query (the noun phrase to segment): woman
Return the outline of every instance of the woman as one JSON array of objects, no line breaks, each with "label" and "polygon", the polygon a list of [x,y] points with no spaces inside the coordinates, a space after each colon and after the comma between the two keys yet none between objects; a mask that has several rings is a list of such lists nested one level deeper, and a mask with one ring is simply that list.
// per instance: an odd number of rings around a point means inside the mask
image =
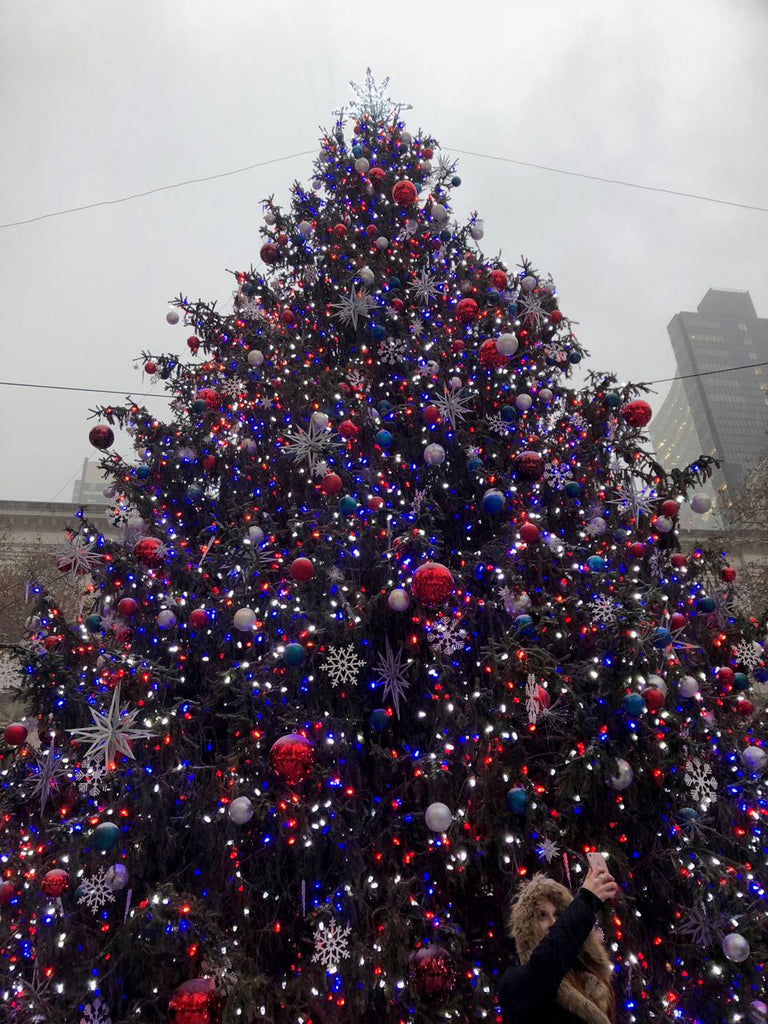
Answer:
[{"label": "woman", "polygon": [[614,1024],[615,1004],[611,983],[612,965],[594,929],[596,914],[605,901],[615,895],[618,885],[605,869],[597,873],[591,868],[575,898],[565,887],[541,874],[537,874],[523,888],[512,908],[509,923],[521,964],[507,971],[501,980],[499,993],[505,1024]]}]

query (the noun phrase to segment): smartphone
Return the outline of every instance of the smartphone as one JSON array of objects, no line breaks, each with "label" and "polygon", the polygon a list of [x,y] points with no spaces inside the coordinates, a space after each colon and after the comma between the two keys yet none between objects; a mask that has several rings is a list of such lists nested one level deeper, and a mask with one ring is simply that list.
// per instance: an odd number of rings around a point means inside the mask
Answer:
[{"label": "smartphone", "polygon": [[590,868],[597,874],[603,871],[610,875],[610,872],[607,863],[603,855],[598,852],[587,852],[586,857]]}]

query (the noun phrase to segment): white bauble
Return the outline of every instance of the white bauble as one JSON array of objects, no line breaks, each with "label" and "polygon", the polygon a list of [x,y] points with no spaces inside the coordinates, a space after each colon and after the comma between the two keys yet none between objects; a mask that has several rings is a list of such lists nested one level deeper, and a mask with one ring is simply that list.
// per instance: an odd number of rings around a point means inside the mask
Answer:
[{"label": "white bauble", "polygon": [[320,411],[314,411],[311,416],[311,422],[317,429],[324,429],[328,426],[329,420],[328,415]]},{"label": "white bauble", "polygon": [[354,165],[355,169],[358,173],[363,174],[367,173],[370,168],[370,162],[366,158],[362,157],[356,160]]},{"label": "white bauble", "polygon": [[712,503],[711,499],[709,496],[702,494],[695,494],[690,501],[690,507],[692,511],[698,514],[704,514],[710,510]]},{"label": "white bauble", "polygon": [[446,455],[445,449],[437,443],[433,443],[426,446],[423,457],[425,462],[429,465],[434,466],[442,464],[445,459]]},{"label": "white bauble", "polygon": [[123,863],[118,863],[110,866],[105,872],[104,880],[108,886],[112,891],[119,891],[127,886],[129,878],[127,867]]},{"label": "white bauble", "polygon": [[246,796],[241,796],[234,799],[229,805],[228,812],[230,819],[237,824],[245,824],[250,821],[254,813],[253,805],[250,799]]},{"label": "white bauble", "polygon": [[755,1000],[750,1003],[749,1012],[749,1016],[750,1024],[768,1024],[768,1006],[761,1000]]},{"label": "white bauble", "polygon": [[616,791],[622,791],[628,788],[632,783],[634,776],[633,769],[626,760],[619,758],[617,774],[608,778],[608,784],[610,788]]},{"label": "white bauble", "polygon": [[678,681],[678,691],[681,697],[689,699],[695,697],[699,692],[699,683],[695,678],[689,675],[685,675]]},{"label": "white bauble", "polygon": [[369,286],[373,284],[375,279],[375,275],[372,269],[368,267],[362,267],[358,274],[359,278],[364,285]]},{"label": "white bauble", "polygon": [[655,528],[659,533],[664,534],[671,532],[674,528],[675,524],[673,520],[669,517],[662,515],[657,517],[654,524]]},{"label": "white bauble", "polygon": [[160,628],[167,629],[174,627],[176,625],[177,621],[176,615],[169,609],[163,609],[158,614],[156,618],[157,623]]},{"label": "white bauble", "polygon": [[318,178],[314,178],[312,182],[312,187],[314,191],[318,191],[322,188],[324,183],[322,179]]},{"label": "white bauble", "polygon": [[741,756],[742,765],[749,770],[755,772],[762,770],[765,766],[768,759],[768,754],[765,749],[755,746],[751,746],[742,751]]},{"label": "white bauble", "polygon": [[432,169],[432,161],[427,159],[421,161],[421,169],[426,173],[430,173]]},{"label": "white bauble", "polygon": [[169,324],[174,325],[178,324],[179,320],[179,313],[175,310],[170,310],[166,315],[166,319]]},{"label": "white bauble", "polygon": [[246,606],[237,610],[233,617],[233,624],[235,629],[242,632],[248,632],[252,630],[257,620],[256,612]]},{"label": "white bauble", "polygon": [[605,533],[607,529],[607,522],[601,517],[596,517],[588,521],[588,525],[590,529],[589,531],[592,536],[599,536]]},{"label": "white bauble", "polygon": [[667,692],[667,685],[664,679],[658,675],[650,674],[647,679],[647,686],[653,688],[659,689],[664,695],[666,698]]},{"label": "white bauble", "polygon": [[332,158],[330,154],[325,150],[321,150],[318,157],[320,163],[327,164],[331,162]]},{"label": "white bauble", "polygon": [[551,402],[554,396],[552,391],[548,388],[542,388],[539,392],[538,396],[543,402],[547,404]]},{"label": "white bauble", "polygon": [[438,224],[443,224],[447,222],[449,215],[448,210],[442,204],[434,203],[431,208],[431,215],[433,220]]},{"label": "white bauble", "polygon": [[524,592],[505,600],[505,611],[509,614],[515,616],[528,613],[532,607],[532,603],[528,594]]},{"label": "white bauble", "polygon": [[439,833],[445,832],[449,828],[453,818],[452,814],[448,806],[440,802],[435,802],[427,807],[425,814],[425,822],[428,828]]},{"label": "white bauble", "polygon": [[248,541],[252,543],[260,543],[264,540],[265,534],[264,530],[259,525],[253,525],[248,528],[246,536]]},{"label": "white bauble", "polygon": [[531,396],[527,394],[521,394],[516,396],[515,403],[516,408],[520,411],[526,411],[530,409],[533,403],[533,400]]},{"label": "white bauble", "polygon": [[482,239],[484,235],[484,231],[483,227],[476,223],[470,227],[470,234],[473,240],[478,240]]},{"label": "white bauble", "polygon": [[[271,226],[276,223],[276,217],[274,213],[268,210],[264,215],[264,220],[267,225]],[[331,158],[326,154],[321,154],[320,159],[322,160],[324,155],[329,159]]]},{"label": "white bauble", "polygon": [[257,349],[253,349],[248,352],[247,360],[250,367],[257,368],[263,365],[265,358],[263,352]]},{"label": "white bauble", "polygon": [[521,286],[523,291],[527,292],[531,292],[537,285],[537,281],[535,277],[528,275],[522,279]]},{"label": "white bauble", "polygon": [[384,251],[389,247],[389,240],[385,236],[381,236],[376,239],[376,248],[380,251]]},{"label": "white bauble", "polygon": [[258,445],[254,438],[244,438],[241,443],[241,450],[247,454],[252,455],[258,451]]},{"label": "white bauble", "polygon": [[433,376],[438,376],[440,368],[438,362],[434,360],[431,360],[426,363],[425,368],[428,373]]},{"label": "white bauble", "polygon": [[463,387],[463,382],[460,377],[454,376],[449,381],[449,386],[453,389],[457,390]]},{"label": "white bauble", "polygon": [[411,602],[410,594],[402,588],[396,588],[390,592],[387,599],[389,608],[395,611],[401,612],[407,610]]},{"label": "white bauble", "polygon": [[113,499],[117,493],[115,484],[111,484],[107,486],[102,490],[103,496],[108,499]]},{"label": "white bauble", "polygon": [[494,340],[497,349],[501,354],[509,356],[515,353],[519,346],[518,340],[514,334],[510,333],[504,333]]},{"label": "white bauble", "polygon": [[412,136],[410,132],[406,131],[402,131],[400,134],[400,139],[401,143],[405,146],[410,146],[412,140]]},{"label": "white bauble", "polygon": [[299,223],[298,228],[301,235],[306,238],[311,234],[313,229],[312,224],[308,221],[304,220]]},{"label": "white bauble", "polygon": [[737,963],[742,963],[749,957],[751,950],[748,942],[745,937],[738,933],[732,933],[725,936],[722,942],[722,947],[724,955],[731,961]]}]

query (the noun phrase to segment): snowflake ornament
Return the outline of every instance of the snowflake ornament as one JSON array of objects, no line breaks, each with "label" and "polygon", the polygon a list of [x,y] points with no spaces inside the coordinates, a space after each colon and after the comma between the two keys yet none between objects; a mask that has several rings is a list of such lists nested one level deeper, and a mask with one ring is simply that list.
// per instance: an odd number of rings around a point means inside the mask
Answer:
[{"label": "snowflake ornament", "polygon": [[406,673],[412,662],[406,659],[402,649],[393,651],[387,638],[385,654],[380,655],[375,669],[377,676],[375,683],[383,686],[383,697],[391,699],[396,715],[400,718],[400,702],[410,684]]},{"label": "snowflake ornament", "polygon": [[460,388],[453,387],[451,388],[445,387],[442,395],[438,395],[432,399],[434,405],[439,409],[442,419],[449,422],[452,429],[456,429],[457,423],[461,423],[471,410],[470,406],[473,396],[467,394]]},{"label": "snowflake ornament", "polygon": [[408,350],[407,340],[388,335],[381,343],[378,350],[379,357],[382,362],[387,364],[392,365],[406,361]]},{"label": "snowflake ornament", "polygon": [[631,479],[628,483],[619,485],[616,489],[617,497],[608,503],[614,505],[623,513],[630,514],[637,519],[642,515],[650,516],[653,512],[657,499],[656,493],[653,489],[642,484],[635,479]]},{"label": "snowflake ornament", "polygon": [[684,778],[694,800],[701,806],[702,810],[706,811],[715,800],[717,796],[717,782],[710,765],[695,757],[688,760]]},{"label": "snowflake ornament", "polygon": [[344,441],[325,427],[320,427],[310,419],[308,430],[298,426],[295,431],[286,435],[289,442],[282,449],[283,453],[291,456],[294,462],[306,462],[309,471],[315,476],[318,465],[325,460],[326,456],[332,454],[334,449],[344,447]]},{"label": "snowflake ornament", "polygon": [[552,488],[556,490],[563,490],[569,481],[573,479],[573,474],[568,463],[546,463],[545,467],[544,476]]},{"label": "snowflake ornament", "polygon": [[545,838],[535,850],[540,860],[549,864],[558,856],[560,852],[558,844],[551,839]]},{"label": "snowflake ornament", "polygon": [[743,665],[749,671],[753,671],[760,666],[764,657],[763,647],[758,642],[745,640],[739,643],[734,646],[734,655],[737,661]]},{"label": "snowflake ornament", "polygon": [[327,924],[320,922],[315,932],[314,939],[315,952],[312,958],[312,963],[319,963],[325,967],[334,971],[339,963],[349,957],[349,936],[351,932],[351,926],[343,927],[334,922]]},{"label": "snowflake ornament", "polygon": [[83,1015],[79,1024],[112,1024],[110,1016],[105,1003],[98,997],[91,1003],[87,1003],[84,1008]]},{"label": "snowflake ornament", "polygon": [[114,761],[119,752],[128,758],[135,759],[131,745],[134,740],[153,737],[150,731],[136,727],[134,723],[139,714],[139,709],[127,712],[127,705],[120,707],[120,685],[118,684],[113,692],[108,712],[100,712],[91,707],[89,709],[93,722],[92,726],[68,730],[74,739],[81,742],[89,742],[90,745],[84,755],[85,759],[92,757],[101,757],[105,768]]},{"label": "snowflake ornament", "polygon": [[419,224],[417,220],[409,218],[401,229],[397,237],[397,241],[408,241],[416,235],[419,228]]},{"label": "snowflake ornament", "polygon": [[256,297],[252,296],[241,302],[237,307],[237,317],[242,320],[250,322],[267,321],[269,318],[262,305],[260,300]]},{"label": "snowflake ornament", "polygon": [[504,420],[499,412],[496,412],[487,417],[486,424],[488,430],[500,436],[506,436],[511,432],[512,424]]},{"label": "snowflake ornament", "polygon": [[708,916],[706,909],[701,903],[685,911],[676,927],[677,933],[684,938],[689,939],[690,943],[701,948],[705,948],[713,945],[721,938],[725,921],[721,914],[719,919],[714,920]]},{"label": "snowflake ornament", "polygon": [[465,648],[467,640],[467,631],[462,627],[460,618],[451,618],[438,621],[428,633],[428,642],[435,652],[449,656]]},{"label": "snowflake ornament", "polygon": [[90,878],[84,878],[78,888],[80,892],[77,903],[86,905],[91,911],[96,912],[109,902],[114,902],[115,895],[113,890],[106,881],[107,869],[102,869]]},{"label": "snowflake ornament", "polygon": [[102,562],[102,556],[94,549],[97,542],[97,537],[88,540],[80,534],[72,534],[68,533],[62,546],[57,552],[57,564],[59,569],[71,578],[79,576],[92,574]]},{"label": "snowflake ornament", "polygon": [[221,394],[231,401],[234,401],[246,393],[248,386],[248,382],[241,378],[235,376],[224,381],[219,387]]},{"label": "snowflake ornament", "polygon": [[354,646],[351,644],[346,647],[330,647],[324,663],[324,668],[330,679],[332,687],[352,687],[357,681],[359,672],[365,665],[365,660],[359,657],[355,651]]},{"label": "snowflake ornament", "polygon": [[365,395],[370,391],[371,381],[367,378],[363,372],[356,370],[350,370],[347,374],[347,380],[354,390]]},{"label": "snowflake ornament", "polygon": [[423,306],[428,306],[430,301],[440,296],[441,293],[438,284],[437,278],[431,275],[428,270],[422,269],[416,277],[414,282],[411,287],[411,291],[415,299]]},{"label": "snowflake ornament", "polygon": [[613,624],[616,620],[620,607],[614,600],[605,595],[600,595],[588,604],[593,618],[596,622],[607,625]]},{"label": "snowflake ornament", "polygon": [[538,697],[538,685],[534,674],[528,673],[525,690],[526,704],[526,709],[528,716],[528,723],[532,725],[536,724],[542,711],[542,707]]},{"label": "snowflake ornament", "polygon": [[105,782],[108,773],[106,768],[102,763],[96,762],[91,762],[82,765],[76,772],[75,779],[79,791],[83,794],[95,798],[106,789]]},{"label": "snowflake ornament", "polygon": [[411,514],[414,516],[419,516],[428,497],[428,492],[426,488],[423,489],[416,489],[413,494],[411,501]]},{"label": "snowflake ornament", "polygon": [[376,304],[372,296],[362,290],[357,291],[353,285],[348,296],[341,296],[338,302],[331,304],[331,308],[335,310],[334,316],[341,321],[343,325],[347,326],[351,324],[353,328],[357,329],[360,318],[368,319]]}]

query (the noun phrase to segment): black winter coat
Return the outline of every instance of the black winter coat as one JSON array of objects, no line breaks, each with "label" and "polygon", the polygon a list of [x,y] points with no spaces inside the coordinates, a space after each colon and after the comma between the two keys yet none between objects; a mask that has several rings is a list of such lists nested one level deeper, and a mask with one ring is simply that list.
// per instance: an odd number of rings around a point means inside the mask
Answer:
[{"label": "black winter coat", "polygon": [[601,900],[589,891],[580,888],[569,906],[565,908],[536,948],[527,963],[509,969],[501,978],[499,996],[505,1024],[583,1024],[580,1018],[557,1004],[556,999],[559,986],[566,974],[577,965],[578,956],[595,923],[596,914],[603,905]]}]

